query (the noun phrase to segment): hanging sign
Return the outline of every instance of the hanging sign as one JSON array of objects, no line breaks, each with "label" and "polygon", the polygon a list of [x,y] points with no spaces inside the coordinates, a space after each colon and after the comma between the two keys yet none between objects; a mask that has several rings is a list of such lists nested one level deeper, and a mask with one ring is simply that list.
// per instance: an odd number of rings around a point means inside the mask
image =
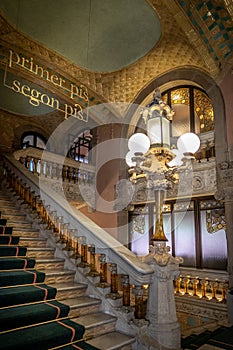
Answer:
[{"label": "hanging sign", "polygon": [[[71,116],[87,122],[88,118],[87,113],[83,112],[82,104],[88,106],[89,102],[88,91],[84,85],[77,85],[50,69],[37,64],[32,57],[28,58],[10,49],[4,74],[4,86],[26,97],[31,105],[38,108],[41,104],[64,113],[64,118],[66,119]],[[55,97],[29,85],[31,84],[26,84],[19,79],[12,79],[8,73],[9,69],[13,69],[16,68],[30,74],[35,76],[52,85],[56,88],[62,90],[73,103],[69,104],[67,103],[63,104]]]}]

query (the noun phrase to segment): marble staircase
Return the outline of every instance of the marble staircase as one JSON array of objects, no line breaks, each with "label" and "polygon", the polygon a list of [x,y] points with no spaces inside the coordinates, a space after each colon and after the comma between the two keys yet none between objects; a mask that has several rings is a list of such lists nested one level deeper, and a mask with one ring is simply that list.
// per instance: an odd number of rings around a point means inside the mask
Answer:
[{"label": "marble staircase", "polygon": [[69,269],[64,266],[65,260],[55,256],[55,248],[48,245],[47,238],[41,236],[40,230],[34,225],[24,208],[22,201],[8,188],[3,188],[0,192],[0,206],[1,218],[7,218],[7,226],[13,226],[13,235],[20,236],[19,245],[27,247],[27,257],[35,258],[36,262],[35,269],[45,273],[45,284],[57,288],[56,300],[60,301],[64,304],[70,306],[69,318],[85,327],[84,340],[91,345],[101,350],[118,350],[116,349],[127,350],[132,349],[132,345],[135,341],[134,338],[116,330],[116,326],[117,318],[108,313],[101,311],[101,300],[87,294],[88,285],[75,279],[75,271]]}]

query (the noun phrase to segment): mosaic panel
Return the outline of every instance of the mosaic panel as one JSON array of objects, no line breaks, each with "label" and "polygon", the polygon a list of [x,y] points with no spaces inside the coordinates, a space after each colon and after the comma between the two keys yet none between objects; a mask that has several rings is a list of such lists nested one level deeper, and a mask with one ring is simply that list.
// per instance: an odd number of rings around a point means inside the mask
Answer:
[{"label": "mosaic panel", "polygon": [[209,52],[216,61],[221,65],[221,61],[229,56],[233,50],[233,36],[232,38],[233,27],[232,14],[229,12],[232,11],[232,4],[229,3],[229,1],[218,1],[214,0],[210,1],[204,1],[196,0],[191,2],[187,0],[179,0],[179,3],[189,18],[198,33],[208,48]]}]

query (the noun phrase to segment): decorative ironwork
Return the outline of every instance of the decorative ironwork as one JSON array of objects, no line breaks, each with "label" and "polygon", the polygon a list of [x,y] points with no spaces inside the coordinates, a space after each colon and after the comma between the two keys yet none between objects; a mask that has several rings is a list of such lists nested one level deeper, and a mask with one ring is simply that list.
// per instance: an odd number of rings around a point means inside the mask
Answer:
[{"label": "decorative ironwork", "polygon": [[200,122],[200,131],[201,133],[210,131],[214,129],[214,114],[213,109],[210,98],[203,92],[199,90],[195,89],[194,90],[194,107],[195,111],[199,118]]}]

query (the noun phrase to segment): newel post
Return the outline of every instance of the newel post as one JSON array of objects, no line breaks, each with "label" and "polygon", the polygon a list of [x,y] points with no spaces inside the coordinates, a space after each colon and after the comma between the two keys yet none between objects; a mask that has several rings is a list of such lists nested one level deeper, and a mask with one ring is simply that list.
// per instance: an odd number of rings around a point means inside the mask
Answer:
[{"label": "newel post", "polygon": [[183,258],[173,258],[169,252],[170,248],[166,246],[166,242],[154,242],[154,244],[151,248],[150,253],[145,257],[144,261],[151,266],[154,272],[151,282],[149,286],[147,306],[147,312],[146,319],[150,322],[146,330],[142,336],[142,340],[150,350],[159,349],[162,347],[169,349],[180,349],[180,340],[181,336],[180,329],[180,325],[177,319],[176,310],[173,280],[179,277],[179,264],[183,262]]}]

